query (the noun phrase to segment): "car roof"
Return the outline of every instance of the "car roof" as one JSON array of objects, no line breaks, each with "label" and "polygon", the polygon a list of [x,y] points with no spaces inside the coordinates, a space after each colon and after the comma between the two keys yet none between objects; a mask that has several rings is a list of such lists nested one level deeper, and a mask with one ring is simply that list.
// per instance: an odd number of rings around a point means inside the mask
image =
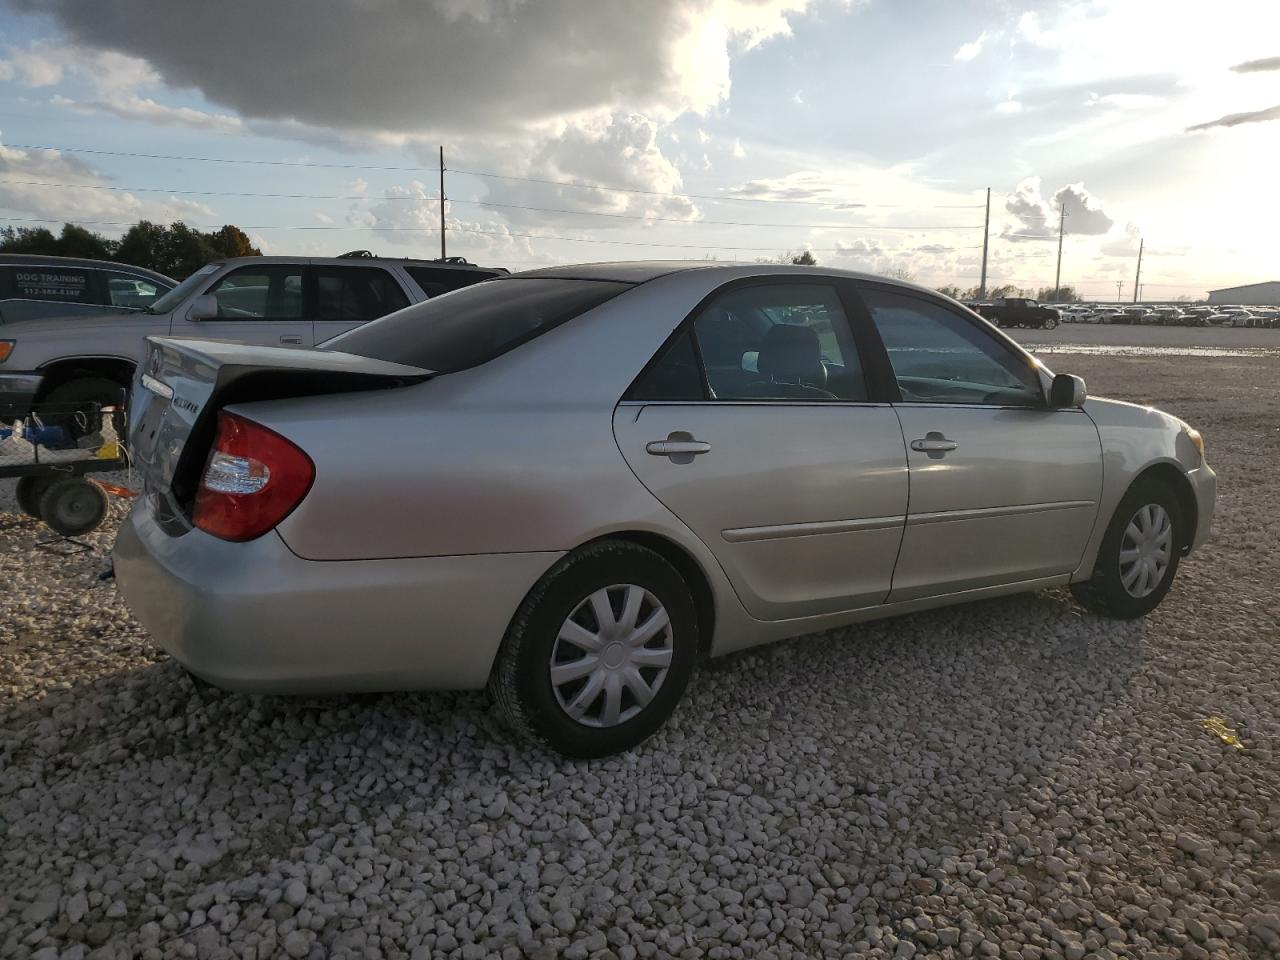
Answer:
[{"label": "car roof", "polygon": [[936,291],[913,283],[869,273],[819,265],[812,266],[787,264],[673,260],[669,261],[620,261],[544,267],[511,274],[509,279],[526,278],[574,279],[621,282],[639,284],[681,272],[700,271],[723,275],[725,281],[743,277],[784,275],[811,275],[817,277],[840,277],[874,282],[937,295]]},{"label": "car roof", "polygon": [[75,267],[100,269],[123,270],[135,273],[143,277],[161,280],[171,286],[177,285],[177,281],[159,272],[125,263],[84,258],[5,253],[0,255],[0,265],[19,265],[63,267],[68,268]]}]

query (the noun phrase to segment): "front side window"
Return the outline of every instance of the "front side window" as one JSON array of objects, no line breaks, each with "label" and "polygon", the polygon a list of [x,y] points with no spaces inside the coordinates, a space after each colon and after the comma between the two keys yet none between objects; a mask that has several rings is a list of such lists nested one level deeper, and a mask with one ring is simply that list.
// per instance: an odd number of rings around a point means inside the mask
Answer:
[{"label": "front side window", "polygon": [[19,299],[87,303],[95,302],[92,289],[92,279],[90,270],[52,267],[16,266],[12,272],[12,297]]},{"label": "front side window", "polygon": [[414,366],[443,374],[480,365],[594,308],[631,288],[631,283],[557,278],[512,278],[485,282],[439,296],[369,323],[325,342],[324,348]]},{"label": "front side window", "polygon": [[1038,406],[1044,405],[1040,377],[1029,363],[968,318],[928,299],[883,289],[863,288],[862,296],[887,351],[903,402]]},{"label": "front side window", "polygon": [[210,291],[218,301],[218,319],[241,320],[294,320],[303,318],[302,267],[293,265],[270,266],[270,265],[239,268],[226,275]]},{"label": "front side window", "polygon": [[375,268],[333,267],[316,267],[317,319],[363,323],[384,316],[408,305],[408,300],[396,281],[387,271]]},{"label": "front side window", "polygon": [[628,400],[725,400],[866,401],[867,391],[859,358],[837,290],[825,284],[769,283],[736,288],[724,293],[703,308],[690,327],[665,347],[628,392]]},{"label": "front side window", "polygon": [[108,300],[113,306],[143,309],[151,306],[158,298],[165,291],[152,281],[127,274],[112,272],[105,272]]}]

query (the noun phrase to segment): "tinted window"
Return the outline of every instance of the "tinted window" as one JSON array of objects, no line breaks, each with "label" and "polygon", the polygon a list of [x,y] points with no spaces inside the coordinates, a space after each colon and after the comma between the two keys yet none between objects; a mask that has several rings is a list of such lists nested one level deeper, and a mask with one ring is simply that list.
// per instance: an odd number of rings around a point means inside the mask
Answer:
[{"label": "tinted window", "polygon": [[112,305],[140,309],[151,306],[165,290],[153,282],[133,275],[108,271],[104,273],[107,289],[108,300]]},{"label": "tinted window", "polygon": [[727,292],[710,303],[695,320],[693,327],[712,399],[842,400],[867,400],[867,395],[860,362],[837,291],[828,285],[782,283],[747,286]]},{"label": "tinted window", "polygon": [[437,267],[421,266],[406,266],[404,269],[428,297],[436,296],[441,293],[463,288],[490,278],[491,274],[473,270],[461,270]]},{"label": "tinted window", "polygon": [[1040,379],[1030,364],[969,318],[926,299],[885,290],[865,288],[862,295],[888,354],[904,402],[952,403],[1043,406]]},{"label": "tinted window", "polygon": [[13,298],[65,302],[94,303],[99,301],[94,297],[93,283],[93,271],[82,269],[30,266],[15,266],[12,272],[12,289],[10,294]]},{"label": "tinted window", "polygon": [[517,278],[491,281],[446,294],[372,322],[329,340],[323,347],[447,373],[479,365],[599,305],[630,288],[630,283],[543,278]]},{"label": "tinted window", "polygon": [[690,330],[686,329],[677,339],[668,344],[652,365],[639,378],[628,393],[627,400],[704,400],[704,386]]},{"label": "tinted window", "polygon": [[210,291],[218,301],[218,318],[223,319],[301,319],[303,315],[302,282],[302,267],[294,265],[243,267],[228,274]]},{"label": "tinted window", "polygon": [[385,270],[373,268],[316,267],[317,320],[326,320],[367,322],[407,306],[408,300],[395,279]]}]

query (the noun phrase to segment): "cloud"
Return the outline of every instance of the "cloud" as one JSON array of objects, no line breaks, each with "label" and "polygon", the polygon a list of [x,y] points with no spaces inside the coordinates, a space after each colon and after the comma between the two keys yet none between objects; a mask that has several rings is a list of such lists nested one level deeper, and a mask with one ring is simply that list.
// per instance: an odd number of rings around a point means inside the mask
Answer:
[{"label": "cloud", "polygon": [[735,139],[732,144],[731,153],[735,159],[744,159],[747,154],[745,149],[740,139]]},{"label": "cloud", "polygon": [[[81,159],[52,150],[21,150],[0,145],[0,179],[11,182],[0,183],[0,208],[31,218],[70,221],[110,220],[130,223],[142,219],[165,221],[197,218],[202,220],[217,215],[205,204],[175,197],[142,200],[128,191],[98,189],[109,185],[98,171]],[[53,186],[49,184],[68,184],[86,187],[78,190],[73,186]]]},{"label": "cloud", "polygon": [[172,107],[135,94],[120,94],[97,100],[81,101],[57,95],[50,99],[51,104],[83,113],[102,113],[129,120],[139,120],[169,126],[180,126],[221,133],[239,132],[243,127],[241,120],[233,115],[211,113],[187,107]]},{"label": "cloud", "polygon": [[1266,109],[1229,114],[1214,120],[1193,125],[1186,128],[1187,133],[1206,130],[1216,127],[1234,127],[1243,124],[1265,122],[1280,119],[1280,104]]},{"label": "cloud", "polygon": [[1156,107],[1164,103],[1163,98],[1148,94],[1132,93],[1110,93],[1101,95],[1092,91],[1084,104],[1089,107],[1096,107],[1111,108],[1121,110],[1135,110]]},{"label": "cloud", "polygon": [[1006,100],[999,103],[995,108],[996,112],[1009,115],[1023,112],[1024,107],[1023,103],[1017,100],[1015,92],[1010,92],[1007,96]]},{"label": "cloud", "polygon": [[[833,196],[833,186],[829,178],[818,172],[800,170],[781,177],[752,179],[728,190],[729,195],[746,198],[780,201],[829,202],[835,205],[840,203],[839,198]],[[849,206],[861,206],[861,204],[852,204]]]},{"label": "cloud", "polygon": [[1065,233],[1080,235],[1103,235],[1110,230],[1115,221],[1105,211],[1099,201],[1087,191],[1082,183],[1069,184],[1060,188],[1048,201],[1042,196],[1042,179],[1034,176],[1022,180],[1006,200],[1005,210],[1021,221],[1017,231],[1005,230],[1004,235],[1010,239],[1052,238],[1058,234],[1059,211],[1065,211]]},{"label": "cloud", "polygon": [[976,39],[960,46],[954,54],[954,60],[961,62],[970,62],[978,56],[982,49],[988,35],[985,30]]},{"label": "cloud", "polygon": [[6,59],[0,59],[0,76],[16,80],[23,85],[32,88],[48,87],[61,83],[68,74],[74,74],[88,80],[97,91],[122,91],[158,83],[160,78],[142,59],[109,50],[99,50],[46,40],[38,40],[23,48],[9,47]]},{"label": "cloud", "polygon": [[1135,223],[1130,222],[1125,224],[1123,230],[1115,233],[1099,247],[1099,251],[1102,255],[1110,257],[1125,257],[1136,255],[1141,237],[1141,232]]},{"label": "cloud", "polygon": [[[332,0],[319,18],[310,0],[223,0],[171,0],[158,18],[152,0],[7,0],[17,10],[49,16],[80,47],[139,60],[171,87],[194,87],[211,102],[232,109],[248,120],[288,120],[341,130],[452,133],[528,130],[563,117],[628,109],[664,120],[688,111],[706,113],[728,98],[731,55],[790,32],[790,20],[807,9],[812,0],[630,0],[585,4],[578,0]],[[298,24],[307,23],[306,42],[299,42]]]},{"label": "cloud", "polygon": [[1269,58],[1257,59],[1248,61],[1235,65],[1230,68],[1233,72],[1246,73],[1280,70],[1280,57],[1271,57]]}]

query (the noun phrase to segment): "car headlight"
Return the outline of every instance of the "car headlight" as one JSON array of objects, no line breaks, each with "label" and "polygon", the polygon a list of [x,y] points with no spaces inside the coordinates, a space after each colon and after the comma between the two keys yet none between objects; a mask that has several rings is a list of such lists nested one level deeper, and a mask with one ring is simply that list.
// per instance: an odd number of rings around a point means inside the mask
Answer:
[{"label": "car headlight", "polygon": [[5,362],[11,354],[16,344],[16,341],[10,340],[0,340],[0,363]]},{"label": "car headlight", "polygon": [[1187,427],[1186,429],[1187,435],[1191,442],[1197,450],[1203,462],[1205,458],[1205,454],[1203,437],[1198,431],[1193,428]]}]

